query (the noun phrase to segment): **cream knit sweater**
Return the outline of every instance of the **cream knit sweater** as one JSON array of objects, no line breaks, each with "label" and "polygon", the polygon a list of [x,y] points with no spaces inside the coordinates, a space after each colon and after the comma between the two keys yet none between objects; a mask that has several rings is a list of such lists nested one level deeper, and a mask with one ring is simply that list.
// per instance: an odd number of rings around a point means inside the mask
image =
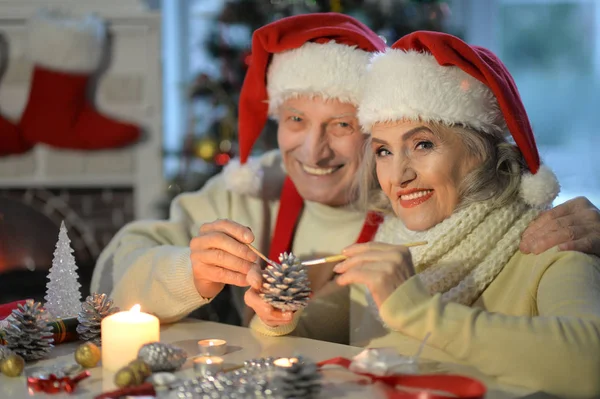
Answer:
[{"label": "cream knit sweater", "polygon": [[[218,175],[211,180],[198,192],[182,194],[172,202],[169,219],[164,221],[138,221],[129,224],[119,231],[102,253],[94,271],[91,288],[93,292],[108,293],[121,308],[129,308],[138,302],[146,312],[155,313],[163,323],[177,321],[209,301],[198,294],[193,283],[190,257],[189,242],[198,232],[200,225],[221,218],[230,219],[251,228],[256,238],[254,245],[267,254],[278,211],[279,199],[268,193],[278,193],[278,189],[265,190],[265,195],[260,198],[237,194],[227,189],[224,175]],[[337,254],[345,247],[355,242],[361,230],[365,215],[345,208],[332,208],[317,203],[307,202],[298,224],[292,250],[300,259]],[[281,160],[278,150],[264,155],[260,161],[266,171],[276,169],[281,173]],[[315,268],[309,276],[316,286],[323,286],[331,277],[331,269]],[[244,307],[243,296],[244,289],[239,289],[235,292],[238,309],[241,315]],[[266,177],[270,184],[276,186],[282,182]],[[323,289],[321,293],[326,294],[328,289]]]},{"label": "cream knit sweater", "polygon": [[[535,213],[522,209],[515,213],[514,227],[485,225],[468,229],[472,234],[463,235],[463,241],[471,242],[464,250],[467,254],[471,248],[486,248],[491,257],[483,258],[477,267],[469,270],[470,259],[465,259],[466,270],[481,271],[487,276],[491,262],[499,255],[493,252],[503,246],[514,252],[490,284],[485,286],[482,294],[471,304],[471,295],[458,295],[448,303],[450,289],[437,287],[418,275],[405,282],[385,301],[377,315],[372,312],[367,291],[361,286],[352,286],[350,295],[342,290],[325,300],[312,301],[304,312],[298,312],[292,324],[275,328],[266,327],[256,316],[250,326],[267,335],[293,334],[360,346],[397,348],[401,354],[413,355],[427,334],[431,333],[422,357],[446,362],[467,364],[504,383],[523,386],[567,397],[592,397],[600,395],[600,277],[600,260],[581,253],[551,250],[539,255],[525,255],[505,245],[503,241],[518,243],[519,236],[511,237],[514,229],[522,230]],[[441,259],[461,263],[459,254],[442,250],[449,240],[455,239],[453,232],[465,228],[455,223],[470,223],[471,216],[436,228],[449,231],[435,231],[438,252],[432,249],[431,254],[446,253]],[[395,243],[403,239],[397,220],[389,219],[380,228],[376,240]],[[424,272],[424,260],[428,259],[427,248],[422,246],[415,258],[417,269]],[[488,212],[491,219],[507,219],[500,213],[489,212],[484,206],[465,211],[475,214]],[[459,281],[469,281],[464,276],[453,280],[454,287],[460,286]],[[454,302],[464,299],[472,306],[467,306]],[[488,245],[488,239],[497,240],[497,244]],[[427,288],[441,293],[432,295]],[[347,307],[350,313],[340,314]],[[505,231],[499,236],[498,229]]]}]

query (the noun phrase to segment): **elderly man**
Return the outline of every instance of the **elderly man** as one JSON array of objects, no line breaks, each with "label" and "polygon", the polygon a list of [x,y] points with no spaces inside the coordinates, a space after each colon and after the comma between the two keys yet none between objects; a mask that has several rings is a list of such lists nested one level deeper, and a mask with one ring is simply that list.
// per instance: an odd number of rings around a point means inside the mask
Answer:
[{"label": "elderly man", "polygon": [[[370,53],[384,50],[385,43],[366,26],[352,18],[341,14],[330,13],[294,16],[271,23],[257,30],[253,36],[251,61],[240,97],[239,112],[240,165],[229,167],[197,192],[182,194],[172,202],[169,221],[138,221],[127,225],[116,235],[99,258],[92,281],[92,291],[108,293],[120,307],[129,307],[139,302],[146,311],[156,314],[164,323],[177,321],[215,298],[227,284],[231,286],[238,312],[243,313],[243,294],[247,286],[246,275],[259,259],[246,244],[251,244],[274,260],[283,251],[291,251],[301,258],[335,254],[354,242],[368,242],[374,235],[380,220],[376,214],[365,215],[352,208],[351,184],[359,163],[364,139],[356,118],[356,107]],[[523,235],[521,249],[538,253],[555,245],[591,253],[600,253],[600,214],[587,199],[579,198],[545,213]],[[270,152],[258,159],[248,161],[248,156],[269,115],[277,119],[279,151]],[[332,289],[333,265],[310,269],[309,276],[315,296],[324,295]],[[253,307],[262,319],[276,323],[292,317],[257,302]]]}]

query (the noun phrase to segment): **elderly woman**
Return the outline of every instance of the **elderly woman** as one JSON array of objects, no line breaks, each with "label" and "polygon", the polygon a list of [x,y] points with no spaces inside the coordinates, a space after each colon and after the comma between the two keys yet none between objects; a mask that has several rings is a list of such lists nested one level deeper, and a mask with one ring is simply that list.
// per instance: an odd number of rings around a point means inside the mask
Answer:
[{"label": "elderly woman", "polygon": [[[558,184],[553,174],[541,165],[532,130],[512,77],[495,55],[484,49],[470,46],[450,35],[428,32],[417,32],[403,38],[372,60],[367,80],[367,88],[359,108],[359,121],[370,135],[360,185],[363,199],[373,208],[391,213],[380,228],[373,244],[356,244],[343,251],[349,258],[335,267],[340,286],[352,285],[352,309],[350,317],[350,343],[394,347],[409,355],[429,333],[425,357],[473,365],[501,382],[522,385],[560,395],[591,397],[600,393],[600,261],[579,252],[550,250],[538,255],[519,252],[519,240],[526,227],[558,194]],[[403,244],[413,241],[428,241],[426,246],[407,249]],[[323,317],[319,328],[336,328]]]}]

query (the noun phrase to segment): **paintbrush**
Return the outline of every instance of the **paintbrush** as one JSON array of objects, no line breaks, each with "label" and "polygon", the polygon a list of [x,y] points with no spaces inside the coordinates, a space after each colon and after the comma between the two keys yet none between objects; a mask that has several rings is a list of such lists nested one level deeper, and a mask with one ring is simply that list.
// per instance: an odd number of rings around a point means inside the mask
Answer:
[{"label": "paintbrush", "polygon": [[269,259],[257,249],[250,244],[246,244],[250,249],[268,264],[271,265],[276,265],[277,263]]},{"label": "paintbrush", "polygon": [[[348,258],[344,255],[334,255],[322,258],[311,260],[301,262],[302,265],[306,266],[310,266],[330,263],[342,261]],[[425,241],[420,241],[418,242],[413,242],[402,244],[400,244],[406,247],[412,247],[425,245],[429,242]]]}]

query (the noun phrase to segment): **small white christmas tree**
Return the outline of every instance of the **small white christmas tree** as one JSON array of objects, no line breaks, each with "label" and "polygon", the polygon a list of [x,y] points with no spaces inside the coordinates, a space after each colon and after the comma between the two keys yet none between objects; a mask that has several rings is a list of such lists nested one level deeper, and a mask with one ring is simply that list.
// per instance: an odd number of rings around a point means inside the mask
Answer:
[{"label": "small white christmas tree", "polygon": [[78,279],[77,268],[70,244],[70,240],[67,234],[67,230],[63,221],[60,228],[59,235],[54,254],[53,263],[48,275],[49,281],[47,284],[47,290],[45,307],[52,317],[59,318],[76,317],[81,309],[81,299],[80,286]]}]

